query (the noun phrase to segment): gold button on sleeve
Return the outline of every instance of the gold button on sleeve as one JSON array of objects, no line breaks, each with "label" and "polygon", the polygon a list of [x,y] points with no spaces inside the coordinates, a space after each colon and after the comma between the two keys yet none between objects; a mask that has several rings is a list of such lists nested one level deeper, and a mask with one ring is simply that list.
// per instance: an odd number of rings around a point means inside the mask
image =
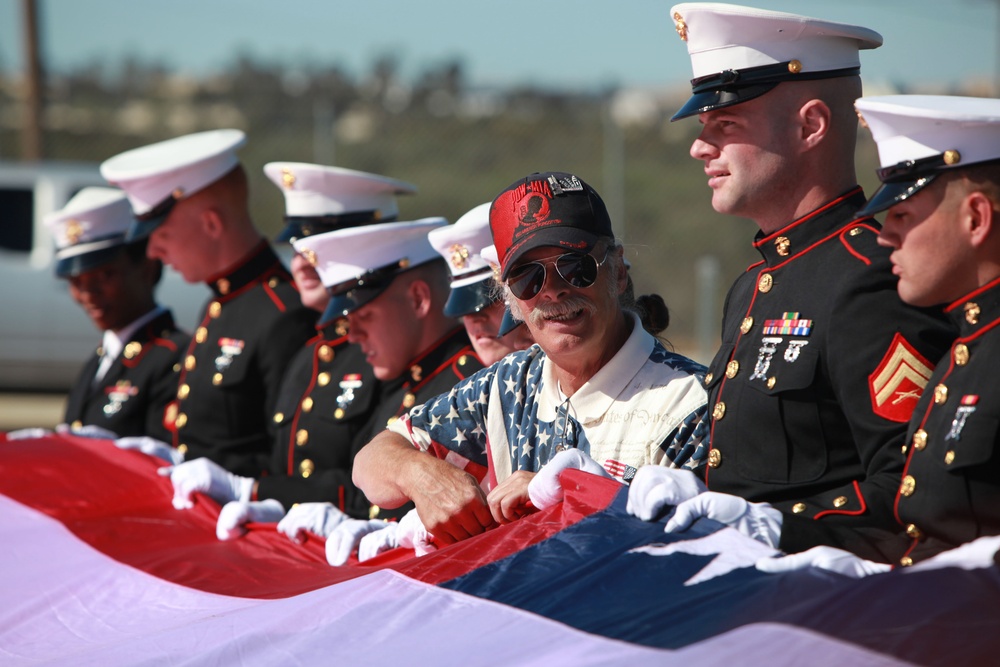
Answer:
[{"label": "gold button on sleeve", "polygon": [[840,508],[844,506],[849,502],[846,496],[838,496],[833,500],[833,504],[835,508]]},{"label": "gold button on sleeve", "polygon": [[300,446],[304,446],[308,442],[309,436],[309,432],[305,429],[300,429],[296,434],[295,441],[296,439],[296,445]]},{"label": "gold button on sleeve", "polygon": [[807,508],[805,503],[800,502],[795,504],[794,504],[792,508],[792,512],[796,514],[800,514],[804,512]]},{"label": "gold button on sleeve", "polygon": [[712,449],[709,453],[708,461],[708,465],[712,468],[717,468],[721,465],[722,461],[722,455],[720,450],[716,449]]}]

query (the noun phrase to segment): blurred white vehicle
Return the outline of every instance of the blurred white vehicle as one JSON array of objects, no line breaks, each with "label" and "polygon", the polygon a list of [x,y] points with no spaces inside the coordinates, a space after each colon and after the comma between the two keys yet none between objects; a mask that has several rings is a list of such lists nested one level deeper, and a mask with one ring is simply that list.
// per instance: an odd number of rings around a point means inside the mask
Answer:
[{"label": "blurred white vehicle", "polygon": [[[83,187],[94,185],[108,186],[99,174],[97,164],[57,162],[24,163],[0,162],[0,390],[68,391],[84,362],[100,343],[101,334],[69,295],[67,282],[56,278],[53,272],[54,244],[42,220],[45,215],[60,208]],[[165,268],[156,299],[172,310],[179,326],[190,332],[197,325],[196,318],[210,291],[203,285],[190,285],[169,268]]]}]

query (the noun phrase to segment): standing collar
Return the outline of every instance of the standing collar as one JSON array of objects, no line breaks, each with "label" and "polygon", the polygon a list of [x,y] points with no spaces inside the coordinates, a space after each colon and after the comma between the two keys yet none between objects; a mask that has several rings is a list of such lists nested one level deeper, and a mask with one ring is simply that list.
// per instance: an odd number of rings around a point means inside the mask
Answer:
[{"label": "standing collar", "polygon": [[866,202],[861,186],[856,186],[846,193],[773,233],[766,235],[758,231],[753,244],[762,255],[767,265],[772,267],[792,259],[804,253],[839,229],[855,221],[854,213]]},{"label": "standing collar", "polygon": [[266,240],[261,240],[255,248],[236,264],[208,279],[206,283],[213,292],[215,297],[225,297],[236,293],[246,286],[259,280],[265,273],[274,268],[283,268],[278,257]]},{"label": "standing collar", "polygon": [[959,329],[959,337],[964,338],[975,336],[985,328],[1000,319],[1000,276],[955,301],[945,308],[945,312],[957,325]]}]

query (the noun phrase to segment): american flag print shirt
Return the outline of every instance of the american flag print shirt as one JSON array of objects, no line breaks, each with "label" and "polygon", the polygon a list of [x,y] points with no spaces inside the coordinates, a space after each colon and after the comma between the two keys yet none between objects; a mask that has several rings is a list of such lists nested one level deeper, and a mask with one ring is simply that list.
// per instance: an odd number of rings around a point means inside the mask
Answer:
[{"label": "american flag print shirt", "polygon": [[635,321],[630,337],[614,357],[569,399],[560,393],[552,364],[538,345],[510,355],[460,382],[449,392],[416,407],[389,427],[415,446],[472,473],[488,490],[519,469],[537,472],[561,449],[578,447],[619,480],[629,482],[639,466],[651,464],[696,469],[703,462],[708,450],[709,418],[703,381],[705,368],[681,355],[668,351]]}]

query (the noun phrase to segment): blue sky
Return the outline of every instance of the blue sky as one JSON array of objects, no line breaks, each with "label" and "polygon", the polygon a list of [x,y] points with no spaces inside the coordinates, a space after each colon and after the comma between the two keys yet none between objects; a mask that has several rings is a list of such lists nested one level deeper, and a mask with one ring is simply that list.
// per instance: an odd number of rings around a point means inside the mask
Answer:
[{"label": "blue sky", "polygon": [[[293,63],[337,64],[354,73],[367,71],[374,57],[391,53],[399,59],[404,75],[414,75],[454,57],[464,60],[467,82],[478,85],[530,83],[566,89],[626,85],[651,86],[682,83],[690,77],[689,61],[669,18],[671,2],[659,0],[574,0],[565,2],[513,0],[371,0],[350,3],[339,0],[40,0],[43,51],[49,69],[63,70],[102,58],[114,64],[128,54],[164,63],[174,71],[203,74],[224,68],[243,52],[263,59]],[[885,47],[863,55],[865,81],[948,84],[975,78],[993,79],[997,70],[1000,0],[760,0],[755,6],[856,23],[878,30],[885,36]],[[20,1],[0,0],[0,69],[17,72],[22,62]]]}]

